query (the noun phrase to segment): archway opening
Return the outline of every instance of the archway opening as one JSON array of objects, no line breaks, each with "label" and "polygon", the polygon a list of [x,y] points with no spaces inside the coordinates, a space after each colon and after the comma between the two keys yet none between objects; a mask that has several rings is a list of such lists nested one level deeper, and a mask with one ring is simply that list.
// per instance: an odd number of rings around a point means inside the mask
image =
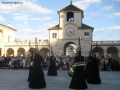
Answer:
[{"label": "archway opening", "polygon": [[20,56],[25,56],[25,49],[24,48],[20,48],[16,51],[18,52]]},{"label": "archway opening", "polygon": [[68,42],[64,45],[64,49],[63,52],[64,50],[64,55],[68,55],[72,57],[75,56],[76,52],[76,48],[77,48],[76,44],[72,42]]},{"label": "archway opening", "polygon": [[7,56],[14,56],[14,50],[11,48],[10,47],[7,51]]},{"label": "archway opening", "polygon": [[110,47],[107,49],[107,53],[110,54],[111,54],[112,57],[117,57],[118,55],[118,49],[115,47]]},{"label": "archway opening", "polygon": [[67,21],[74,21],[74,13],[72,12],[67,12]]},{"label": "archway opening", "polygon": [[98,55],[100,56],[104,56],[104,52],[102,48],[100,47],[95,47],[92,51],[92,55],[96,53],[100,54]]},{"label": "archway opening", "polygon": [[49,54],[48,56],[49,52],[48,48],[43,48],[41,49],[40,50],[40,54],[44,57],[49,56]]}]

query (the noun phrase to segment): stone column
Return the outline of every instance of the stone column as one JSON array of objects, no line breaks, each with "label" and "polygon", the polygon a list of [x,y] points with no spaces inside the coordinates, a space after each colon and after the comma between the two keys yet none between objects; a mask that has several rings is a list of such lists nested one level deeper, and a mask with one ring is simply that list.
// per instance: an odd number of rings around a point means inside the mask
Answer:
[{"label": "stone column", "polygon": [[105,49],[104,51],[104,57],[108,56],[107,55],[107,51]]},{"label": "stone column", "polygon": [[14,51],[14,57],[16,57],[18,53],[16,52],[18,51]]}]

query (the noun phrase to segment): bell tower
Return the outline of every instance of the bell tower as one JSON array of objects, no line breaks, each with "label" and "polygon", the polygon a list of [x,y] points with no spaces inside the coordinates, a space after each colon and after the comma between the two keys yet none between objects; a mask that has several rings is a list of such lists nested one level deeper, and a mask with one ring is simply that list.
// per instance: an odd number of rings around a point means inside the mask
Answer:
[{"label": "bell tower", "polygon": [[71,24],[75,24],[77,27],[81,27],[82,25],[82,18],[84,17],[83,12],[84,14],[83,10],[82,10],[78,8],[72,4],[72,0],[69,5],[62,9],[58,11],[59,17],[59,28],[62,28],[66,26],[64,25],[71,23]]},{"label": "bell tower", "polygon": [[58,25],[56,25],[48,29],[49,30],[49,34],[50,46],[53,46],[53,53],[57,55],[61,55],[62,54],[66,55],[67,49],[66,49],[70,44],[74,44],[74,45],[78,46],[78,40],[81,36],[82,38],[81,43],[80,43],[82,55],[84,55],[84,56],[88,54],[89,51],[90,53],[90,49],[92,41],[92,33],[94,28],[82,23],[82,19],[84,18],[83,10],[80,9],[72,4],[72,0],[71,0],[70,4],[58,11],[57,12],[59,15],[59,21]]}]

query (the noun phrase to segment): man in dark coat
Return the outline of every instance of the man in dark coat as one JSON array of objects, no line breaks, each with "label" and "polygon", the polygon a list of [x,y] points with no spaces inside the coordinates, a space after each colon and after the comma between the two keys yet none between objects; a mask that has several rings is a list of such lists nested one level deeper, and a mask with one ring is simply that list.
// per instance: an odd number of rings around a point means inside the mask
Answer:
[{"label": "man in dark coat", "polygon": [[[29,87],[34,89],[38,89],[45,88],[46,87],[46,83],[44,78],[44,74],[41,66],[42,56],[39,56],[41,55],[37,53],[35,54],[34,55],[34,59],[33,63],[34,61],[33,66],[32,75],[30,80]],[[37,52],[39,52],[38,50]]]},{"label": "man in dark coat", "polygon": [[[30,64],[29,72],[28,81],[29,83],[31,78],[33,66]],[[34,62],[33,61],[33,59],[34,51],[29,52],[31,53],[31,55],[29,59],[30,63]]]},{"label": "man in dark coat", "polygon": [[89,52],[88,61],[86,62],[87,64],[86,63],[85,74],[85,78],[87,79],[90,68],[93,57],[91,56],[91,52]]},{"label": "man in dark coat", "polygon": [[52,56],[50,56],[49,66],[47,75],[50,76],[57,76],[56,61],[56,59],[53,53],[52,52]]},{"label": "man in dark coat", "polygon": [[[70,84],[69,88],[74,89],[87,89],[88,87],[86,83],[85,77],[84,66],[80,65],[82,66],[77,66],[75,67],[73,76]],[[81,62],[85,63],[84,62],[84,58],[85,57],[81,56],[81,51],[78,51],[78,54],[80,55],[76,56],[74,63]]]},{"label": "man in dark coat", "polygon": [[100,84],[101,82],[100,76],[99,73],[98,62],[98,58],[97,60],[96,55],[95,53],[91,64],[91,65],[90,69],[87,80],[87,83],[92,84]]}]

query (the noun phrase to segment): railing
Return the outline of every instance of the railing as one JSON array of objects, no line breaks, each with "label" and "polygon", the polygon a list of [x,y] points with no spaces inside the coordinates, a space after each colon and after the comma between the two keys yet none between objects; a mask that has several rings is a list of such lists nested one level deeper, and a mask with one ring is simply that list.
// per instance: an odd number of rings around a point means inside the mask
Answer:
[{"label": "railing", "polygon": [[104,44],[108,44],[106,45],[111,44],[117,44],[115,45],[120,44],[120,40],[118,41],[94,41],[93,40],[92,45],[96,45],[97,42],[97,45]]},{"label": "railing", "polygon": [[36,42],[38,43],[32,42],[7,42],[3,44],[5,45],[36,45],[34,44],[39,45],[49,45],[49,41],[44,41],[40,42]]}]

